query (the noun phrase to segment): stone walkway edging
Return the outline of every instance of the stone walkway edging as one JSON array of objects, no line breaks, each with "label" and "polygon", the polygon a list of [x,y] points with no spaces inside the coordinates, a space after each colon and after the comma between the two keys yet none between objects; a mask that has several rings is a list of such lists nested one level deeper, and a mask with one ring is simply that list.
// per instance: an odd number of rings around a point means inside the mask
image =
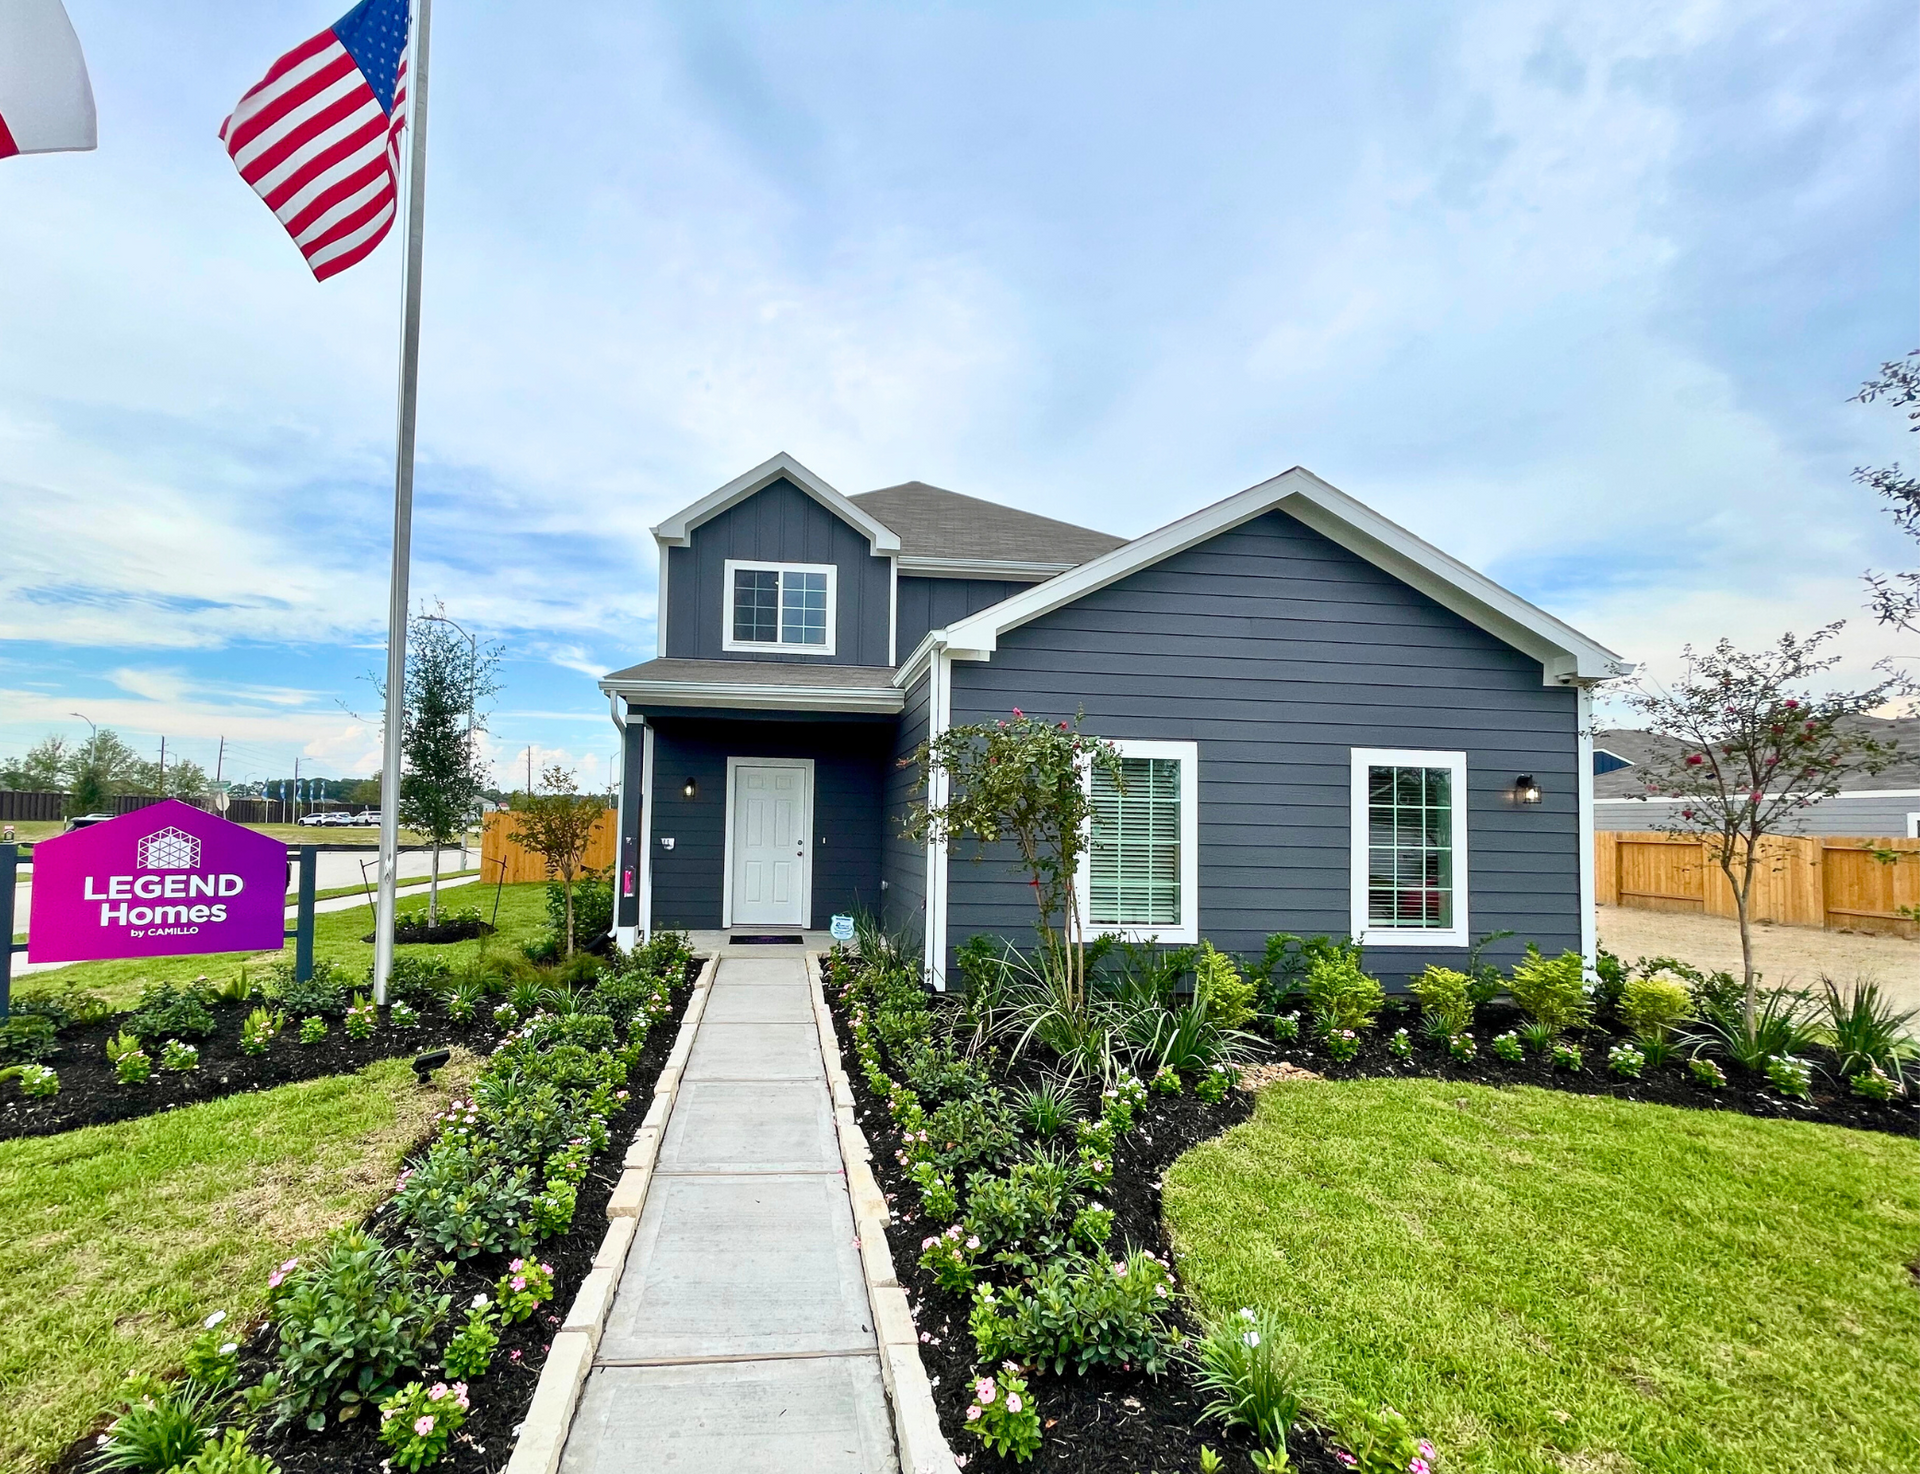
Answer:
[{"label": "stone walkway edging", "polygon": [[959,1467],[940,1427],[931,1387],[919,1350],[919,1338],[905,1291],[898,1284],[885,1231],[892,1213],[869,1165],[872,1155],[853,1113],[853,1100],[824,988],[820,952],[807,953],[807,969],[822,1057],[832,1093],[835,1119],[854,1216],[862,1266],[880,1352],[883,1383],[891,1403],[902,1474],[959,1474]]},{"label": "stone walkway edging", "polygon": [[646,1115],[626,1153],[622,1174],[606,1207],[610,1227],[559,1331],[553,1337],[533,1398],[506,1469],[506,1474],[556,1474],[570,1426],[635,1236],[661,1140],[677,1094],[679,1082],[719,964],[719,954],[709,955],[696,979],[675,1043],[659,1078]]}]

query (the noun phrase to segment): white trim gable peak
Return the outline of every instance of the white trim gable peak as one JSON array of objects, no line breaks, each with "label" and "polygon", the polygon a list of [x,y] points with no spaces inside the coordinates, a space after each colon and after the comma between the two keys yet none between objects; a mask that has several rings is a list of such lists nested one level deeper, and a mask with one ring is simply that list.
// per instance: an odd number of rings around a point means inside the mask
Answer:
[{"label": "white trim gable peak", "polygon": [[986,658],[997,648],[998,636],[1275,509],[1283,512],[1542,663],[1544,684],[1557,686],[1612,679],[1633,673],[1633,664],[1307,471],[1299,466],[1148,533],[1116,549],[950,625],[937,641],[958,658]]},{"label": "white trim gable peak", "polygon": [[901,550],[898,535],[871,516],[784,450],[650,529],[661,547],[690,547],[692,532],[701,524],[737,505],[780,479],[785,479],[867,537],[874,556],[897,556]]}]

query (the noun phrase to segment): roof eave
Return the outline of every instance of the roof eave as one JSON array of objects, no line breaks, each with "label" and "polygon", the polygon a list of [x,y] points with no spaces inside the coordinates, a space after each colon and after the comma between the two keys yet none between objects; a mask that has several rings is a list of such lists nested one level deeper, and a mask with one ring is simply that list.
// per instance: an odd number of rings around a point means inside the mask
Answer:
[{"label": "roof eave", "polygon": [[904,707],[904,694],[896,688],[845,688],[655,680],[601,680],[598,687],[607,694],[621,696],[633,704],[648,706],[673,706],[757,710],[836,711],[855,713],[898,714]]},{"label": "roof eave", "polygon": [[791,456],[783,451],[651,528],[654,538],[665,547],[690,546],[691,534],[700,525],[784,477],[868,538],[874,556],[898,556],[901,546],[897,535]]}]

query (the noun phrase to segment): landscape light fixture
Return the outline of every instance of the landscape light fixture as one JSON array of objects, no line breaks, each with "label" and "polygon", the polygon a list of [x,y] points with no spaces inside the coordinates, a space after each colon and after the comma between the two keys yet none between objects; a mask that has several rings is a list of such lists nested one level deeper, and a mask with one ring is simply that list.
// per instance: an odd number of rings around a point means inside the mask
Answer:
[{"label": "landscape light fixture", "polygon": [[1538,805],[1542,800],[1542,790],[1532,774],[1524,774],[1517,777],[1512,790],[1515,803],[1527,805]]},{"label": "landscape light fixture", "polygon": [[683,797],[689,800],[697,798],[698,788],[697,779],[691,776],[685,779],[682,789]]}]

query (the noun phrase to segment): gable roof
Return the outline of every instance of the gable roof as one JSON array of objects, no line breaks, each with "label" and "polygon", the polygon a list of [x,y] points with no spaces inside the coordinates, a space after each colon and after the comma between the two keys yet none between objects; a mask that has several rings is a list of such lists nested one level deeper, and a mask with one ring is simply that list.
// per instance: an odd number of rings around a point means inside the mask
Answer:
[{"label": "gable roof", "polygon": [[850,500],[896,533],[900,537],[902,573],[943,573],[948,576],[1025,574],[1041,577],[1051,576],[1122,546],[1126,539],[919,482],[913,481],[853,496]]},{"label": "gable roof", "polygon": [[1543,664],[1543,682],[1552,685],[1625,676],[1634,670],[1633,664],[1298,466],[1288,471],[1169,524],[931,634],[901,667],[896,681],[912,678],[924,651],[939,643],[959,657],[985,658],[997,648],[998,636],[1274,509],[1282,511]]},{"label": "gable roof", "polygon": [[900,552],[899,536],[785,452],[781,452],[654,527],[652,533],[661,546],[688,546],[693,529],[783,478],[867,536],[873,553],[879,557]]}]

